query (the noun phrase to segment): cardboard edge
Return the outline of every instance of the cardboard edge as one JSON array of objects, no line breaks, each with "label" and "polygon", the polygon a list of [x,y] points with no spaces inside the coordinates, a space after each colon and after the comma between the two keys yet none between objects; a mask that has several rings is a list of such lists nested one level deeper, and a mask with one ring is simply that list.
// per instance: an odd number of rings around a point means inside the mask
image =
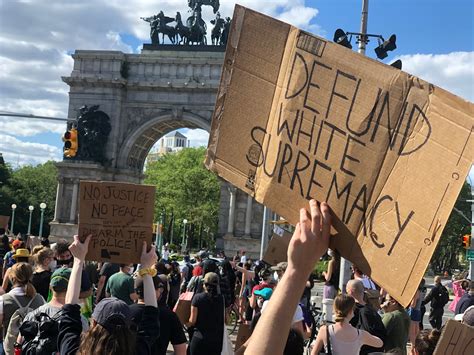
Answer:
[{"label": "cardboard edge", "polygon": [[241,33],[246,10],[246,8],[237,4],[235,4],[229,39],[228,41],[223,65],[221,71],[221,77],[213,113],[212,118],[211,128],[206,155],[204,163],[207,169],[213,171],[217,171],[216,166],[216,156],[219,137],[219,127],[224,113],[226,96],[232,77],[233,71],[233,67],[237,53],[237,49]]}]

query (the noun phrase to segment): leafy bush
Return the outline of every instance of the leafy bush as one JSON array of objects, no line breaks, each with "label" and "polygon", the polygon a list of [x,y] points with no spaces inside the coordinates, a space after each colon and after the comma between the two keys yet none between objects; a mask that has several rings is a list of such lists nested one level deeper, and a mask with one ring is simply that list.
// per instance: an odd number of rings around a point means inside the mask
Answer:
[{"label": "leafy bush", "polygon": [[316,278],[322,280],[325,278],[322,275],[323,272],[327,270],[328,262],[328,260],[320,260],[315,266],[313,270],[313,272]]}]

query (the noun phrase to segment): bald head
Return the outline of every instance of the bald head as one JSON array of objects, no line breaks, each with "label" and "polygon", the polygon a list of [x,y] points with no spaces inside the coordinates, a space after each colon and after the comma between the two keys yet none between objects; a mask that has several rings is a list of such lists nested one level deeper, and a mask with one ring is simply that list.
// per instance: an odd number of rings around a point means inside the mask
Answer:
[{"label": "bald head", "polygon": [[357,299],[362,299],[364,294],[364,286],[362,282],[362,281],[355,279],[353,280],[349,280],[346,287],[348,293],[352,296]]}]

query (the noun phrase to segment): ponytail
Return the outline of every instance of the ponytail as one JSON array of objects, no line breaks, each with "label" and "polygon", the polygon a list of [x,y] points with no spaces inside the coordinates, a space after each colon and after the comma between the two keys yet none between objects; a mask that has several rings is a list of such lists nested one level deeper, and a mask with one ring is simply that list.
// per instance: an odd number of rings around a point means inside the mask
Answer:
[{"label": "ponytail", "polygon": [[27,297],[32,298],[36,296],[36,290],[33,284],[29,281],[28,281],[25,287],[25,293]]},{"label": "ponytail", "polygon": [[218,286],[216,285],[204,285],[205,288],[208,294],[214,297],[218,295]]},{"label": "ponytail", "polygon": [[12,266],[10,270],[10,277],[13,285],[22,286],[20,287],[25,287],[25,295],[31,298],[36,295],[36,290],[30,280],[31,280],[33,274],[33,270],[30,264],[23,262],[18,262]]}]

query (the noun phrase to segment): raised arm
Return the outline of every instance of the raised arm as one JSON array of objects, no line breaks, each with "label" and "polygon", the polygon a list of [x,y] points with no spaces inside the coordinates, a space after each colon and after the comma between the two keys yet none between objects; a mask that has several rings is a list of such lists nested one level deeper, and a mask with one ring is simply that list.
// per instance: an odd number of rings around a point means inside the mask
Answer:
[{"label": "raised arm", "polygon": [[74,258],[73,265],[70,278],[68,284],[65,300],[65,304],[78,304],[80,291],[82,271],[86,254],[88,250],[88,245],[92,235],[87,236],[83,244],[80,241],[78,235],[74,235],[74,241],[69,248],[70,251]]},{"label": "raised arm", "polygon": [[147,251],[147,244],[144,240],[143,245],[141,259],[140,258],[141,268],[138,274],[143,278],[144,296],[145,305],[150,306],[157,307],[157,300],[152,278],[151,274],[152,274],[154,269],[152,268],[155,264],[157,260],[157,256],[156,254],[154,245],[151,245],[150,249],[151,250]]},{"label": "raised arm", "polygon": [[300,220],[290,242],[288,250],[288,266],[279,284],[276,288],[250,339],[246,354],[266,354],[270,355],[283,353],[287,337],[295,310],[309,275],[315,264],[328,248],[331,223],[329,207],[325,202],[321,203],[321,209],[315,200],[310,200],[311,220],[305,208],[300,210]]}]

